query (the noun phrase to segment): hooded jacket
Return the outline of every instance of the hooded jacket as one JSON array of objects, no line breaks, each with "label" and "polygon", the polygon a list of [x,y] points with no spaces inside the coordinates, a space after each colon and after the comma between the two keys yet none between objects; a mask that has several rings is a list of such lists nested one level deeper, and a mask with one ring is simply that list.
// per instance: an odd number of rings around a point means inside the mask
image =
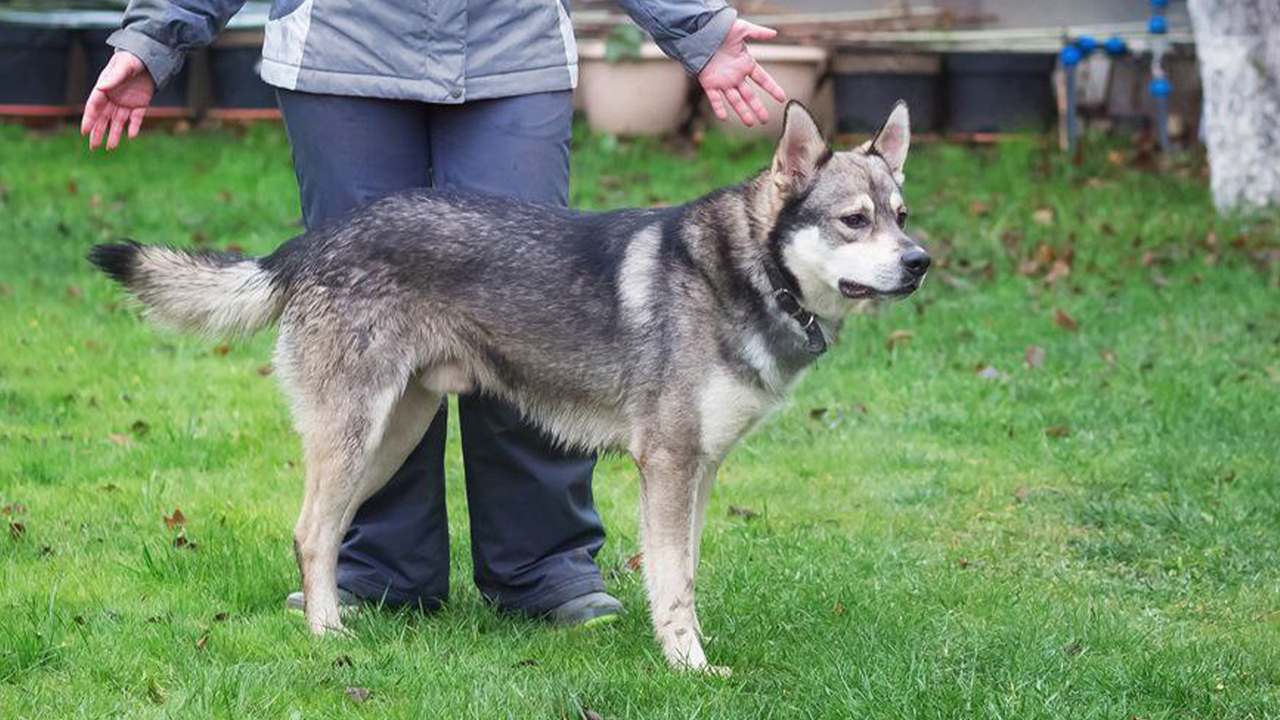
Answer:
[{"label": "hooded jacket", "polygon": [[[266,26],[260,77],[271,86],[307,92],[448,103],[570,89],[577,84],[577,54],[567,1],[559,0],[274,0]],[[140,57],[158,87],[163,87],[181,68],[186,51],[209,45],[246,0],[130,0],[121,27],[106,42]],[[662,50],[696,75],[725,39],[737,13],[721,0],[617,0],[630,16],[653,37]]]}]

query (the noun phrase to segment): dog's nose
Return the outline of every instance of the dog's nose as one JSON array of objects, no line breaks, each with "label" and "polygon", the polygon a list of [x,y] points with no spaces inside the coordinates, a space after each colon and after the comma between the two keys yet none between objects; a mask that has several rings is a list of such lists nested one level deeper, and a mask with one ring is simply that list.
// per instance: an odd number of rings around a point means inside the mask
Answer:
[{"label": "dog's nose", "polygon": [[918,277],[924,275],[928,269],[931,263],[931,258],[923,249],[917,248],[913,248],[903,253],[901,257],[901,261],[905,268],[912,274]]}]

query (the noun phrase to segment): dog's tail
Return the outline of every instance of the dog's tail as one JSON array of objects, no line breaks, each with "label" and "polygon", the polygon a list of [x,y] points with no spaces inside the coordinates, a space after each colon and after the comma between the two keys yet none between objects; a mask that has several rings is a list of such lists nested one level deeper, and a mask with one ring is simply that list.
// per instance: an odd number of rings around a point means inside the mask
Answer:
[{"label": "dog's tail", "polygon": [[274,275],[254,259],[230,253],[186,250],[162,246],[145,246],[132,241],[95,245],[87,256],[91,262],[126,288],[145,306],[148,317],[170,328],[214,337],[247,336],[265,328],[278,318],[286,298],[285,290]]}]

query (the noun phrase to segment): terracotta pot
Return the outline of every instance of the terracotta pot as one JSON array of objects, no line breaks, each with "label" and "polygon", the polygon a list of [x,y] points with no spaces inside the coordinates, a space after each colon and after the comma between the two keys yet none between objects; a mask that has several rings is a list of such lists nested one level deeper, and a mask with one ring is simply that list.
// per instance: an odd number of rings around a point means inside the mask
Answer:
[{"label": "terracotta pot", "polygon": [[[823,131],[828,134],[834,127],[834,100],[829,87],[820,87],[819,82],[827,65],[828,55],[826,50],[818,47],[756,43],[751,46],[751,53],[783,89],[788,98],[804,103],[814,115]],[[700,110],[711,126],[720,127],[731,134],[746,137],[779,137],[781,130],[783,105],[752,83],[751,88],[766,106],[769,114],[769,123],[745,127],[731,107],[727,108],[730,117],[724,122],[718,122],[705,96],[701,99]]]},{"label": "terracotta pot", "polygon": [[639,59],[611,63],[604,59],[604,41],[584,41],[578,46],[579,78],[577,90],[589,124],[594,130],[619,135],[661,135],[676,132],[686,120],[690,78],[678,63],[668,58],[652,43],[642,44]]}]

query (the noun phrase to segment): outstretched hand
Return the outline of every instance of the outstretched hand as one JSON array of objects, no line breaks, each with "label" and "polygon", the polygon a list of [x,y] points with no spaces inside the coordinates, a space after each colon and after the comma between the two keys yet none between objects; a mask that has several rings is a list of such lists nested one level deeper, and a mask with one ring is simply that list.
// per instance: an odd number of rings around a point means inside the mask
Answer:
[{"label": "outstretched hand", "polygon": [[106,146],[109,151],[116,148],[126,127],[128,139],[133,139],[138,135],[144,117],[155,91],[153,79],[140,59],[131,53],[119,50],[112,57],[98,78],[87,100],[81,125],[81,136],[88,135],[90,148],[95,149],[102,145],[104,133],[107,135]]},{"label": "outstretched hand", "polygon": [[785,92],[751,55],[746,44],[746,40],[771,40],[778,31],[738,19],[733,24],[723,43],[697,77],[710,102],[713,112],[719,120],[726,120],[728,116],[726,105],[731,106],[746,126],[766,123],[768,119],[767,109],[747,82],[748,78],[779,102],[786,102]]}]

